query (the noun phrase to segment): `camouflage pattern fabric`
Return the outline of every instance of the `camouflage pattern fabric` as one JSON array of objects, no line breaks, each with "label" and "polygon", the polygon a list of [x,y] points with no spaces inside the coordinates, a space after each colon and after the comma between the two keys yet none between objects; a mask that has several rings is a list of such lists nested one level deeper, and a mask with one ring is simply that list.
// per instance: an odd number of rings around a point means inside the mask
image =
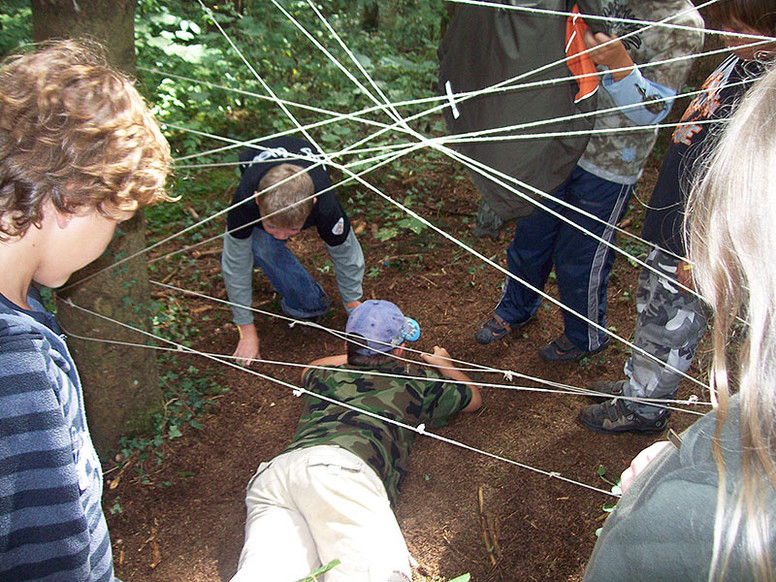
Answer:
[{"label": "camouflage pattern fabric", "polygon": [[[444,382],[436,373],[408,366],[388,366],[377,369],[369,368],[340,368],[335,371],[312,369],[305,374],[302,385],[312,392],[409,425],[443,426],[451,416],[467,406],[473,397],[469,386]],[[416,433],[379,419],[306,394],[304,406],[293,441],[285,451],[318,445],[336,445],[353,453],[369,464],[381,478],[392,505],[396,504],[399,488],[408,470],[409,455]],[[411,379],[372,375],[368,372],[376,372],[415,377]]]},{"label": "camouflage pattern fabric", "polygon": [[[671,24],[700,27],[698,32],[658,26],[645,28],[638,24],[614,21],[611,25],[613,34],[619,37],[638,31],[635,35],[626,37],[623,41],[633,61],[638,64],[644,78],[679,92],[694,60],[686,59],[654,66],[643,66],[649,63],[695,54],[702,48],[704,21],[688,0],[608,0],[603,3],[603,15],[623,19],[633,19],[656,22],[668,18]],[[657,129],[646,126],[643,131],[636,131],[593,134],[579,162],[579,166],[600,177],[618,183],[636,183],[657,138]],[[631,128],[637,125],[622,110],[597,115],[594,130]],[[601,111],[617,107],[606,89],[599,92],[597,109]],[[646,106],[662,109],[663,103]]]},{"label": "camouflage pattern fabric", "polygon": [[[706,328],[709,314],[704,304],[696,295],[683,291],[676,282],[676,271],[680,259],[654,247],[645,262],[661,274],[645,269],[640,273],[636,297],[638,314],[633,344],[659,359],[659,362],[635,350],[625,365],[625,374],[629,379],[623,389],[624,396],[638,398],[661,398],[670,399],[675,396],[682,376],[665,365],[669,365],[684,373],[689,369],[699,342]],[[625,402],[628,407],[646,418],[653,418],[662,413],[662,408]]]}]

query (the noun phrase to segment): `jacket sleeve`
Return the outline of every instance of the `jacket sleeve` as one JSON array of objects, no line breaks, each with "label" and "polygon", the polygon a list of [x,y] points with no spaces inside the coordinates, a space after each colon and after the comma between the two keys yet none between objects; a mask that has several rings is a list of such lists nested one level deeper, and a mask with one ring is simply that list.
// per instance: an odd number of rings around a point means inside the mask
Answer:
[{"label": "jacket sleeve", "polygon": [[[90,563],[90,531],[81,498],[70,431],[46,369],[48,360],[35,349],[35,341],[17,337],[0,339],[0,466],[4,468],[0,482],[0,580],[28,580],[55,579],[67,582],[80,582],[94,578]],[[105,575],[112,580],[110,571]]]},{"label": "jacket sleeve", "polygon": [[326,245],[334,266],[335,276],[342,300],[348,312],[352,310],[346,305],[361,300],[363,293],[362,282],[365,269],[364,256],[360,245],[352,229],[350,229],[347,237],[342,243],[336,246]]},{"label": "jacket sleeve", "polygon": [[249,308],[252,304],[253,261],[252,246],[252,237],[241,239],[226,233],[224,236],[223,251],[221,262],[223,278],[233,314],[233,320],[236,325],[245,325],[253,322],[253,314]]},{"label": "jacket sleeve", "polygon": [[[704,37],[703,32],[704,21],[698,12],[688,5],[688,9],[671,19],[669,23],[690,27],[696,27],[697,31],[684,28],[658,27],[645,32],[644,41],[654,48],[648,61],[638,62],[631,73],[626,77],[615,83],[609,74],[603,77],[603,86],[618,107],[643,103],[638,107],[630,107],[622,112],[638,125],[649,125],[659,123],[667,116],[673,103],[673,98],[682,87],[688,75],[693,62],[690,56],[696,53],[702,46]],[[666,100],[654,103],[645,103],[656,98]]]},{"label": "jacket sleeve", "polygon": [[[610,74],[606,74],[603,78],[603,86],[617,106],[624,108],[623,113],[637,125],[645,126],[659,123],[667,116],[672,106],[677,90],[647,79],[637,66],[627,76],[619,81],[614,81]],[[652,103],[648,103],[655,99],[659,100]]]},{"label": "jacket sleeve", "polygon": [[584,582],[653,582],[657,580],[707,580],[713,542],[714,518],[717,491],[715,470],[712,461],[707,465],[682,467],[679,463],[679,453],[668,446],[666,452],[652,462],[624,494],[605,522],[585,571]]}]

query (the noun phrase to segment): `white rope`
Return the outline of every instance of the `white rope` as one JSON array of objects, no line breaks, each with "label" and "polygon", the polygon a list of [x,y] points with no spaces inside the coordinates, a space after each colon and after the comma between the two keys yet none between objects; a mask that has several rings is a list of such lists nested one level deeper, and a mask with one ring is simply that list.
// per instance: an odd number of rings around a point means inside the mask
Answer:
[{"label": "white rope", "polygon": [[[469,373],[484,373],[500,375],[510,380],[514,378],[546,385],[550,388],[540,388],[518,387],[516,388],[541,392],[552,392],[588,396],[600,396],[599,392],[524,374],[513,370],[502,369],[454,358],[449,358],[455,365],[454,369]],[[284,315],[251,307],[240,306],[254,313],[284,321],[290,326],[300,325],[323,331],[345,342],[349,339],[345,333],[310,321],[300,320]],[[150,280],[151,284],[165,289],[228,306],[237,306],[235,303],[213,296],[161,282]],[[678,404],[712,406],[711,401],[701,401],[697,395],[692,395],[687,400],[677,399],[655,399],[632,397],[622,397],[622,399],[645,404]],[[515,389],[514,385],[471,382],[476,385],[498,388]],[[420,357],[429,353],[415,349],[405,344],[404,351],[415,354]],[[404,363],[417,364],[417,360],[390,355],[392,358]],[[260,359],[255,359],[251,362],[269,364],[279,363]],[[350,341],[362,347],[370,347],[365,344],[360,344],[350,339]]]},{"label": "white rope", "polygon": [[[392,145],[391,148],[396,148],[400,150],[398,153],[393,152],[392,155],[387,155],[379,164],[384,165],[401,157],[406,156],[422,147],[430,147],[438,151],[448,153],[452,159],[456,159],[463,163],[462,159],[451,154],[453,150],[446,150],[444,143],[456,143],[451,139],[440,139],[436,141],[422,136],[408,127],[408,122],[421,117],[412,116],[407,118],[403,118],[395,112],[397,104],[385,103],[381,103],[377,101],[376,109],[384,112],[394,119],[394,124],[383,124],[366,119],[358,114],[344,114],[329,112],[323,110],[319,112],[331,116],[331,118],[317,125],[301,126],[295,119],[288,108],[294,106],[301,106],[301,105],[283,101],[279,99],[274,94],[268,98],[281,107],[291,120],[292,119],[298,125],[297,129],[308,136],[308,141],[314,143],[312,139],[309,139],[309,129],[328,123],[335,123],[345,119],[377,126],[381,129],[353,146],[342,151],[341,153],[352,153],[356,152],[361,153],[366,150],[357,149],[356,145],[361,146],[369,140],[374,139],[386,132],[392,130],[400,130],[418,139],[418,143],[406,146],[396,146]],[[435,230],[445,238],[457,244],[475,256],[481,259],[485,262],[497,268],[508,276],[510,274],[473,249],[456,240],[451,236],[436,227],[429,222],[410,210],[381,192],[375,187],[366,183],[361,176],[369,172],[374,170],[374,168],[369,168],[360,174],[352,174],[349,170],[349,166],[337,164],[330,162],[326,163],[332,163],[332,167],[338,167],[350,175],[347,179],[339,183],[342,184],[354,180],[356,180],[388,201],[423,223]],[[161,241],[152,245],[142,252],[146,252],[160,245],[199,227],[209,221],[229,211],[231,207],[219,212],[213,215],[206,220],[201,221],[196,224],[181,231],[172,237],[168,237]],[[524,467],[552,477],[558,477],[556,473],[551,473],[531,468],[511,460],[502,458],[498,456],[483,452],[482,454]],[[229,148],[242,147],[246,142],[240,142],[237,140],[230,140],[227,138],[218,138],[231,143]],[[438,101],[440,98],[431,98],[427,100],[419,100],[404,102],[408,104],[417,104],[423,102],[429,102]],[[218,357],[201,354],[204,356],[217,361],[221,361],[235,367],[240,367],[231,363],[222,361],[222,359]],[[433,110],[427,111],[419,115],[427,115],[431,112],[439,110],[447,105],[446,103]],[[240,55],[243,60],[246,64],[254,73],[259,80],[263,81],[247,62],[244,57]],[[451,444],[455,444],[464,448],[469,448],[467,444],[451,442]],[[373,100],[377,99],[365,88],[365,94],[370,95]],[[352,162],[353,165],[360,164],[369,163],[369,161],[363,161],[359,162]],[[615,335],[613,337],[619,339],[628,345],[634,346]],[[466,2],[463,0],[454,0],[464,3],[478,4],[478,2]],[[266,379],[277,382],[282,383],[272,378],[266,377]],[[429,434],[429,436],[435,436],[430,433],[424,431],[420,434]],[[514,90],[514,87],[509,87],[502,90]],[[417,430],[417,427],[404,427],[413,430]],[[388,151],[389,148],[385,147],[380,151]],[[642,130],[654,128],[651,127],[647,128],[638,128]],[[319,147],[319,149],[325,156],[325,152]],[[237,51],[237,47],[232,44],[233,48]],[[601,492],[609,494],[606,490]],[[217,24],[216,20],[213,17],[213,21]],[[299,389],[290,385],[286,386]],[[580,485],[591,488],[581,483]],[[226,34],[222,29],[222,33],[226,36]],[[133,257],[130,257],[123,260],[128,260]],[[549,300],[552,298],[544,296]],[[283,365],[283,363],[279,363],[276,365]],[[498,5],[501,8],[506,6]],[[447,440],[440,437],[440,440]],[[517,9],[519,7],[509,7]],[[184,351],[189,351],[187,347]],[[204,6],[202,7],[209,12]],[[480,137],[485,138],[482,134]],[[479,3],[480,4],[488,4],[486,3]],[[115,263],[114,266],[120,263]],[[603,330],[608,333],[608,330]],[[374,148],[379,150],[381,148]],[[263,377],[263,375],[257,374]]]},{"label": "white rope", "polygon": [[[521,468],[574,485],[611,496],[619,497],[612,492],[572,479],[563,476],[558,472],[546,471],[518,461],[480,449],[462,442],[426,430],[424,425],[413,426],[353,405],[309,390],[301,386],[290,383],[252,369],[247,369],[220,356],[205,353],[168,339],[160,337],[136,327],[114,319],[76,304],[69,299],[65,300],[59,299],[71,307],[137,333],[163,342],[175,347],[175,351],[205,358],[236,369],[289,389],[296,395],[304,394],[370,417],[378,420],[446,443]],[[91,339],[83,337],[80,339]]]}]

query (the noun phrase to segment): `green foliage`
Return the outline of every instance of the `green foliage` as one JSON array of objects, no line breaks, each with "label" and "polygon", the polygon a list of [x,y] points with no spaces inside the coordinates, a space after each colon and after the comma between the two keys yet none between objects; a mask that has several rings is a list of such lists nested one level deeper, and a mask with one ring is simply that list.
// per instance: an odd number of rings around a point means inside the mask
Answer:
[{"label": "green foliage", "polygon": [[312,572],[306,577],[296,582],[319,582],[319,577],[331,570],[335,567],[341,563],[339,559],[334,559],[327,564],[319,568]]},{"label": "green foliage", "polygon": [[[147,472],[146,462],[159,466],[164,460],[163,447],[167,442],[182,437],[186,427],[198,430],[202,428],[203,417],[212,410],[217,395],[224,393],[225,389],[217,384],[213,377],[192,365],[188,365],[183,369],[182,359],[175,355],[161,355],[158,359],[160,370],[160,382],[165,402],[162,412],[154,414],[152,418],[153,429],[150,434],[122,438],[120,442],[121,458],[125,463],[135,458],[134,470],[144,484],[154,484]],[[117,500],[116,512],[112,507],[111,513],[121,512],[121,507]],[[170,485],[165,482],[155,484],[161,486]]]},{"label": "green foliage", "polygon": [[[375,32],[361,29],[361,12],[370,2],[320,1],[320,13],[352,53],[345,50],[306,1],[277,0],[278,7],[272,2],[246,3],[243,13],[236,12],[230,5],[220,4],[208,14],[196,2],[140,0],[136,22],[136,41],[139,71],[160,119],[168,124],[237,139],[251,139],[296,127],[270,98],[270,93],[289,102],[290,112],[304,125],[328,120],[332,112],[346,113],[375,108],[374,102],[338,68],[334,58],[374,95],[375,91],[353,63],[354,58],[392,101],[416,99],[434,94],[437,81],[437,48],[444,11],[441,0],[398,0],[387,7],[381,6],[380,27]],[[373,133],[375,127],[354,121],[342,120],[311,130],[314,138],[332,151]],[[177,155],[187,155],[218,145],[215,139],[167,128]],[[385,121],[384,113],[364,113],[366,119]],[[233,160],[232,150],[222,153],[219,160]],[[216,26],[216,22],[234,43],[234,48]],[[331,58],[315,45],[314,40],[332,54]],[[404,108],[402,115],[412,115],[412,108]],[[384,144],[395,139],[386,133]],[[425,120],[421,129],[428,130],[431,126]],[[443,129],[438,118],[433,128]],[[324,112],[302,104],[312,104]]]},{"label": "green foliage", "polygon": [[[606,477],[606,470],[604,466],[600,465],[597,470],[598,477],[611,486],[612,494],[618,497],[622,495],[622,491],[619,477],[615,482]],[[605,513],[611,513],[616,506],[616,502],[612,504],[603,506],[602,509]],[[596,537],[599,537],[602,528],[598,528],[595,532]]]},{"label": "green foliage", "polygon": [[32,35],[32,24],[30,2],[27,0],[4,0],[2,10],[0,13],[0,57],[13,51],[22,45],[31,41]]}]

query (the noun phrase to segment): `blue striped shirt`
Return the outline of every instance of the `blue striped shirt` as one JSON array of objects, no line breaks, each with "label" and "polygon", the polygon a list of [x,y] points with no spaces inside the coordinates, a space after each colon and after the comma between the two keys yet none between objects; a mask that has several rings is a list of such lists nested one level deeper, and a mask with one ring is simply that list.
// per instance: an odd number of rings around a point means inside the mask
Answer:
[{"label": "blue striped shirt", "polygon": [[46,311],[33,290],[27,299],[32,311],[20,309],[0,294],[0,581],[47,580],[61,582],[114,581],[111,547],[105,518],[101,507],[102,485],[101,468],[89,434],[85,416],[81,383],[54,316]]}]

